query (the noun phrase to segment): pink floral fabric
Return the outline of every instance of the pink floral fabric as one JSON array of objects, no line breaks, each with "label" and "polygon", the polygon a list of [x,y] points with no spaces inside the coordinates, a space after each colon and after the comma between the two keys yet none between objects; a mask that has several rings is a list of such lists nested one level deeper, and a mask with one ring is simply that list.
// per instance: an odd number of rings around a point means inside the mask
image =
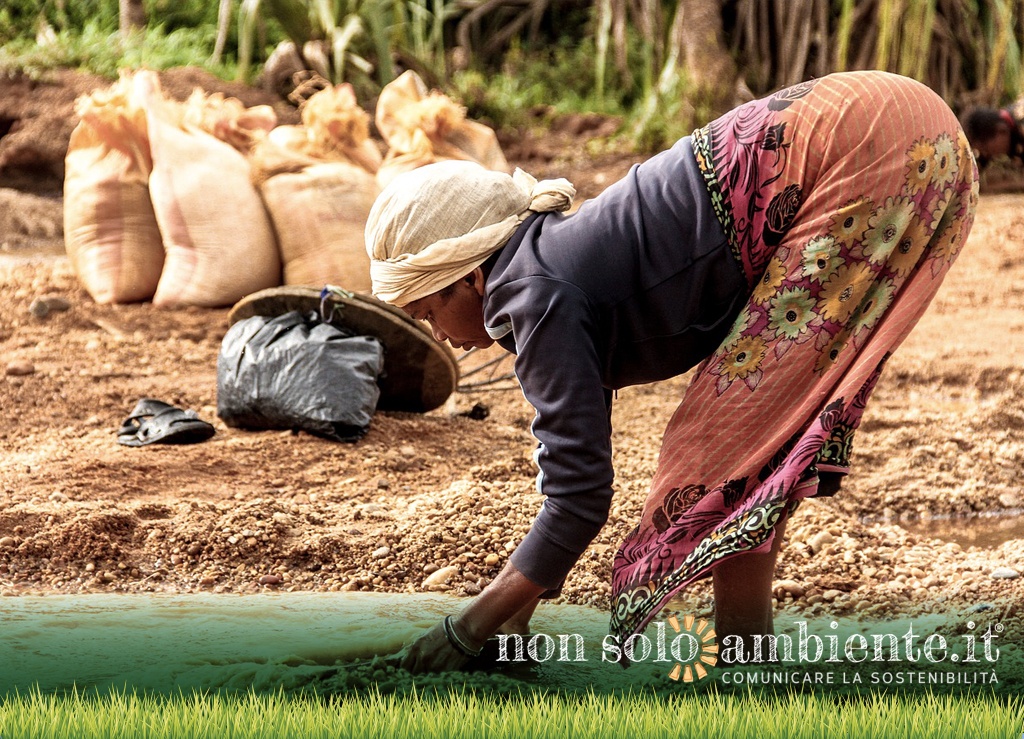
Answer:
[{"label": "pink floral fabric", "polygon": [[777,526],[802,500],[817,493],[819,471],[848,472],[853,435],[886,360],[919,320],[968,236],[978,196],[977,169],[967,141],[950,109],[932,90],[908,78],[880,72],[852,72],[805,83],[742,106],[693,133],[698,162],[733,253],[747,276],[751,295],[723,343],[699,367],[665,433],[659,464],[639,525],[623,542],[614,561],[612,631],[623,638],[641,631],[670,597],[728,557],[769,548]]}]

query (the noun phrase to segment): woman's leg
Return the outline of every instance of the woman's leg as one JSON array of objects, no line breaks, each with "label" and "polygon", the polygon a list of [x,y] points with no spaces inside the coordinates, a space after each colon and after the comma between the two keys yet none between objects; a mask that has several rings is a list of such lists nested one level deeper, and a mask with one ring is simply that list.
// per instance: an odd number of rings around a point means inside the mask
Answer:
[{"label": "woman's leg", "polygon": [[716,639],[720,645],[727,636],[742,637],[748,659],[753,636],[773,634],[772,584],[775,567],[783,538],[786,522],[785,518],[776,526],[774,542],[768,552],[742,554],[726,560],[714,567],[712,572],[715,608],[715,623]]}]

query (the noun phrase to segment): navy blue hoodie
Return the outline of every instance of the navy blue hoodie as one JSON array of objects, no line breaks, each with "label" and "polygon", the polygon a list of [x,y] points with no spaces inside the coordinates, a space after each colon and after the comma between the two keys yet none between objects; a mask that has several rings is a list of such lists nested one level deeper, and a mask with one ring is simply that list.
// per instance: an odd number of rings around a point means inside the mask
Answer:
[{"label": "navy blue hoodie", "polygon": [[538,488],[546,497],[532,528],[510,559],[531,582],[556,589],[606,521],[612,494],[610,391],[624,386],[660,380],[684,373],[711,354],[730,330],[750,291],[717,219],[687,136],[670,149],[631,169],[625,177],[571,215],[548,213],[531,216],[485,266],[484,318],[488,333],[508,350],[518,354],[514,367],[526,398],[537,411],[532,430],[538,441]]}]

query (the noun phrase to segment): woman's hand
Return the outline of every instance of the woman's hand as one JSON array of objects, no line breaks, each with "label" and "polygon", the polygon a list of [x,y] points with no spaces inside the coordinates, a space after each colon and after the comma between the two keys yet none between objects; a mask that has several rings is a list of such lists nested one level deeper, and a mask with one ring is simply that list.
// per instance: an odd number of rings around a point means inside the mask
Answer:
[{"label": "woman's hand", "polygon": [[469,659],[453,645],[447,635],[442,621],[422,634],[415,641],[396,656],[397,666],[414,673],[427,672],[456,671],[465,666]]},{"label": "woman's hand", "polygon": [[[528,580],[510,562],[483,592],[469,603],[459,616],[451,619],[448,627],[455,631],[452,639],[446,632],[443,621],[430,629],[396,656],[398,666],[414,672],[457,670],[465,666],[469,659],[465,652],[480,650],[488,639],[509,621],[519,622],[523,619],[513,619],[519,614],[525,614],[527,622],[538,597],[546,589]],[[453,638],[462,645],[461,651],[453,642]]]}]

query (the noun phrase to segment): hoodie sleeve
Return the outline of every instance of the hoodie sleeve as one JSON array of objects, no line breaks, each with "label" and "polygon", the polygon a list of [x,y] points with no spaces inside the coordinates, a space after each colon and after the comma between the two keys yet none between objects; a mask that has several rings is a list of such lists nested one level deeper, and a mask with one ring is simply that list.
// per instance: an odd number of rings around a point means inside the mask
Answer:
[{"label": "hoodie sleeve", "polygon": [[533,582],[548,588],[557,588],[607,520],[612,494],[613,472],[611,458],[610,393],[602,385],[598,353],[595,311],[584,294],[574,285],[547,277],[533,276],[503,284],[489,299],[502,306],[500,314],[509,318],[517,356],[515,370],[524,393],[536,412],[531,431],[539,443],[535,455],[540,471],[537,480],[538,489],[545,497],[530,531],[511,556],[511,563]]}]

